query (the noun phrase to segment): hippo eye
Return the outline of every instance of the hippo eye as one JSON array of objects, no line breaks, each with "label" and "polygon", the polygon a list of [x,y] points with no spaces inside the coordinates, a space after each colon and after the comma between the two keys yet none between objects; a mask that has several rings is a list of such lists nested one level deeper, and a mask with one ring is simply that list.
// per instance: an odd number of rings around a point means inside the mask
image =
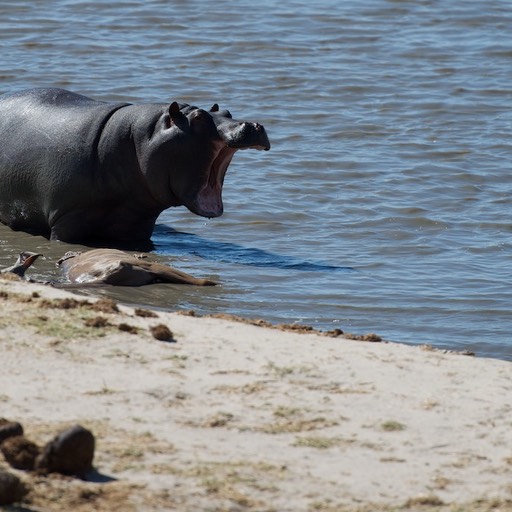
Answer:
[{"label": "hippo eye", "polygon": [[228,110],[224,110],[220,112],[221,116],[226,117],[232,119],[232,115]]},{"label": "hippo eye", "polygon": [[205,111],[198,109],[199,110],[195,111],[192,117],[192,121],[196,121],[195,122],[199,121],[203,121],[207,116]]}]

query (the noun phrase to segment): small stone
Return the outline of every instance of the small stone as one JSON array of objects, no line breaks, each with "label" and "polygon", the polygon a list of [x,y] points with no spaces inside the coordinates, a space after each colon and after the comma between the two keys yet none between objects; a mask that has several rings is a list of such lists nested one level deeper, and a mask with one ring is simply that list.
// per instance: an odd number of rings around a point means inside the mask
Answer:
[{"label": "small stone", "polygon": [[39,447],[34,443],[20,434],[19,436],[10,437],[2,442],[0,448],[6,460],[13,468],[25,470],[32,470],[34,467],[35,461],[40,452]]},{"label": "small stone", "polygon": [[82,477],[91,469],[94,456],[95,444],[95,438],[91,431],[79,425],[76,425],[60,433],[52,440],[46,444],[41,455],[38,458],[36,462],[36,470],[49,473],[54,472]]},{"label": "small stone", "polygon": [[7,471],[0,469],[0,505],[8,505],[20,501],[28,492],[28,490],[19,477]]},{"label": "small stone", "polygon": [[173,337],[173,333],[171,331],[166,325],[162,324],[158,324],[158,325],[151,327],[150,331],[154,338],[161,341],[175,341]]},{"label": "small stone", "polygon": [[123,332],[126,332],[132,334],[137,334],[138,332],[138,328],[135,326],[130,325],[126,323],[121,323],[118,325],[118,329]]},{"label": "small stone", "polygon": [[134,313],[136,316],[148,318],[157,318],[158,314],[150,310],[139,308],[134,309]]},{"label": "small stone", "polygon": [[18,422],[14,422],[0,417],[0,444],[6,439],[10,437],[19,436],[23,435],[23,429],[22,425]]}]

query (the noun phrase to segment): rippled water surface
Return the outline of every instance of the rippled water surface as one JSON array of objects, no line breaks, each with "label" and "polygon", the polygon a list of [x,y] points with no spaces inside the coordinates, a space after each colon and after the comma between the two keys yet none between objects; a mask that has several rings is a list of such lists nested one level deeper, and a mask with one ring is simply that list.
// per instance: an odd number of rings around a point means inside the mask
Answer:
[{"label": "rippled water surface", "polygon": [[[153,238],[157,258],[192,273],[216,278],[222,286],[206,289],[157,285],[139,289],[103,291],[127,302],[207,312],[226,312],[278,322],[303,322],[325,330],[336,327],[352,333],[376,332],[386,339],[475,352],[480,355],[512,360],[511,280],[512,262],[512,5],[508,0],[470,1],[403,0],[303,1],[137,1],[7,0],[0,5],[0,93],[36,86],[59,86],[103,100],[152,101],[183,101],[207,108],[215,101],[239,118],[256,120],[266,126],[273,146],[271,152],[238,151],[228,173],[224,188],[225,216],[209,221],[178,207],[162,213]],[[70,247],[0,227],[0,264],[7,263],[19,249],[39,250],[46,255],[34,268],[36,276],[54,275],[53,261]]]}]

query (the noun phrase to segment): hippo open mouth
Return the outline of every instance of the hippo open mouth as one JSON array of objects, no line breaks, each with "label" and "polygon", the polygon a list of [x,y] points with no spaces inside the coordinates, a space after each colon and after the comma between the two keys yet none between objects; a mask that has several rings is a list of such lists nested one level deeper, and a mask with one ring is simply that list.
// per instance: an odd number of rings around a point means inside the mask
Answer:
[{"label": "hippo open mouth", "polygon": [[228,132],[218,131],[224,140],[224,144],[218,151],[217,155],[214,159],[209,170],[204,184],[200,189],[193,203],[192,207],[188,207],[192,212],[204,217],[212,218],[221,216],[223,212],[222,189],[226,172],[233,157],[237,150],[242,149],[270,150],[270,143],[263,127],[257,123],[241,123],[236,130],[231,130]]},{"label": "hippo open mouth", "polygon": [[198,215],[209,218],[220,217],[223,213],[222,189],[225,176],[230,163],[237,149],[224,146],[220,150],[214,159],[209,170],[204,184],[198,192],[191,210]]}]

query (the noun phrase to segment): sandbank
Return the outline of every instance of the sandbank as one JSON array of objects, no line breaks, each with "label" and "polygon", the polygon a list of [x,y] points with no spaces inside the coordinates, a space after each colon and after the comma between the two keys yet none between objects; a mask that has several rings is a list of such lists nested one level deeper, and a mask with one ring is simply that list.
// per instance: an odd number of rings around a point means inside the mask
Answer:
[{"label": "sandbank", "polygon": [[[280,511],[512,510],[512,367],[509,362],[444,352],[425,347],[383,342],[363,342],[311,332],[297,332],[224,319],[145,310],[119,305],[117,313],[105,299],[94,309],[94,300],[42,285],[0,280],[0,416],[23,423],[26,436],[42,446],[60,430],[79,422],[96,435],[95,472],[88,482],[56,475],[40,476],[12,469],[1,459],[0,467],[17,473],[31,489],[24,501],[5,510],[34,511]],[[172,332],[172,341],[157,340],[150,329],[165,324]]]}]

